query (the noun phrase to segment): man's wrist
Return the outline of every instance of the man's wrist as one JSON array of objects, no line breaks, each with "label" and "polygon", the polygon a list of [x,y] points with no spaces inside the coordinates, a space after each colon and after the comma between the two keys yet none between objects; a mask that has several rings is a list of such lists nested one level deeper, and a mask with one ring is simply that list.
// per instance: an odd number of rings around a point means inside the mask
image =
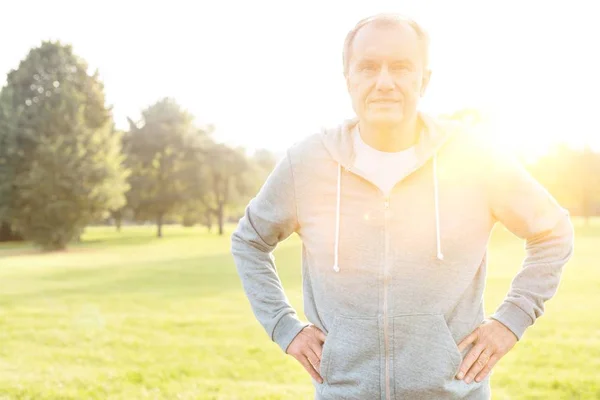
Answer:
[{"label": "man's wrist", "polygon": [[502,303],[498,309],[490,318],[495,320],[501,323],[509,329],[517,338],[520,341],[526,329],[533,324],[532,318],[524,311],[519,307],[509,302]]},{"label": "man's wrist", "polygon": [[287,354],[287,349],[295,337],[306,327],[311,323],[303,322],[297,318],[296,314],[291,313],[283,316],[276,325],[273,331],[272,340]]}]

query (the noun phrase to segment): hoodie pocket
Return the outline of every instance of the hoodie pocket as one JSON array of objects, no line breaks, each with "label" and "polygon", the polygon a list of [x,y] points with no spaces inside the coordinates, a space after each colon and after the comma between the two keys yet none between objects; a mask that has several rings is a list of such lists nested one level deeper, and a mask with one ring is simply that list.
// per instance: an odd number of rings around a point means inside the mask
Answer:
[{"label": "hoodie pocket", "polygon": [[445,320],[444,315],[407,315],[393,318],[393,370],[395,393],[396,399],[413,398],[410,396],[428,396],[432,398],[444,395],[444,387],[453,381],[462,361],[462,356]]},{"label": "hoodie pocket", "polygon": [[411,396],[439,396],[444,394],[444,387],[453,380],[462,361],[462,356],[443,315],[434,314],[430,315],[407,315],[394,318],[393,329],[394,350],[393,357],[393,367],[394,385],[397,399],[411,398]]},{"label": "hoodie pocket", "polygon": [[323,346],[321,365],[321,375],[324,381],[322,392],[322,399],[361,398],[359,399],[374,398],[380,391],[380,345],[378,323],[377,318],[360,318],[336,316]]}]

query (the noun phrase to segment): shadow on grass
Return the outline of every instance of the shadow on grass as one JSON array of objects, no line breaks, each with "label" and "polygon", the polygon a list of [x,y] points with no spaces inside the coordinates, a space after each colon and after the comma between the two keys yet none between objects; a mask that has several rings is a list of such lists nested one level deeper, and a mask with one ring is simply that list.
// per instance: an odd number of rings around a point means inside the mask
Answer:
[{"label": "shadow on grass", "polygon": [[155,233],[148,230],[143,231],[125,232],[122,235],[118,233],[111,234],[104,237],[89,239],[85,239],[80,242],[74,242],[69,244],[67,249],[55,251],[46,251],[34,246],[28,242],[24,242],[0,244],[0,259],[10,257],[26,255],[65,253],[71,253],[89,250],[96,250],[108,248],[118,248],[130,246],[139,246],[167,242],[184,238],[196,238],[200,240],[206,237],[214,239],[220,237],[214,233],[180,230],[175,230],[172,232],[167,232],[162,238],[158,238]]},{"label": "shadow on grass", "polygon": [[151,230],[143,230],[126,231],[110,233],[104,237],[97,237],[93,239],[86,239],[86,236],[83,236],[83,241],[73,245],[80,247],[103,247],[108,246],[112,247],[117,246],[119,247],[131,245],[142,245],[157,242],[169,241],[183,238],[196,237],[201,238],[205,236],[217,237],[215,233],[205,233],[194,230],[177,229],[165,231],[162,238],[157,237],[156,232]]},{"label": "shadow on grass", "polygon": [[[197,298],[214,296],[233,291],[242,291],[242,285],[230,253],[208,256],[191,256],[187,258],[178,258],[171,263],[163,260],[159,262],[131,264],[117,266],[113,264],[88,268],[64,270],[35,275],[28,275],[28,286],[17,292],[1,296],[0,304],[31,302],[35,303],[41,298],[54,298],[125,295],[147,295],[159,297],[174,297]],[[278,267],[280,275],[287,285],[300,285],[300,273],[293,268],[287,268],[283,265]],[[291,245],[278,251],[278,259],[289,260],[297,255],[297,249]],[[11,282],[5,282],[9,287]],[[297,261],[292,264],[297,265]]]},{"label": "shadow on grass", "polygon": [[[90,245],[90,246],[83,243],[76,243],[69,245],[66,249],[58,250],[45,250],[34,246],[30,243],[26,243],[20,246],[8,247],[0,247],[0,259],[20,256],[54,254],[64,254],[93,251],[107,246]],[[115,244],[111,244],[111,247],[115,246]],[[143,242],[138,243],[143,245]]]}]

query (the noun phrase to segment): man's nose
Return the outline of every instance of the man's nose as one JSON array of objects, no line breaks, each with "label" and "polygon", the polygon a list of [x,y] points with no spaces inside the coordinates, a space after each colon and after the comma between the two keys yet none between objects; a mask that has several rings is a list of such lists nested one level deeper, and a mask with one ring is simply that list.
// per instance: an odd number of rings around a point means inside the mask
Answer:
[{"label": "man's nose", "polygon": [[391,75],[387,66],[385,64],[381,69],[378,76],[376,84],[376,88],[379,90],[384,91],[388,91],[393,89],[394,87],[394,83]]}]

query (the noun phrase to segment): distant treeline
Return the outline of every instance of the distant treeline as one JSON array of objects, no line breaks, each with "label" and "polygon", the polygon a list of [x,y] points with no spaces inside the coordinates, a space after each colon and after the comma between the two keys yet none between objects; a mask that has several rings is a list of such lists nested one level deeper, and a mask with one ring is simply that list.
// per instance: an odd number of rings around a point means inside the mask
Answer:
[{"label": "distant treeline", "polygon": [[[45,249],[61,249],[78,239],[86,226],[111,221],[119,230],[122,223],[156,223],[159,238],[164,223],[180,223],[186,226],[202,224],[210,230],[214,224],[222,235],[225,221],[239,218],[245,205],[258,190],[276,163],[276,156],[265,149],[250,156],[241,148],[233,148],[216,142],[212,136],[213,126],[196,126],[193,116],[172,99],[165,98],[143,110],[139,121],[130,120],[126,131],[115,129],[111,109],[106,105],[103,85],[97,72],[90,74],[86,62],[75,54],[70,46],[55,42],[43,42],[40,47],[32,48],[16,69],[8,72],[6,85],[0,90],[0,241],[27,240]],[[563,146],[526,167],[574,215],[588,217],[600,214],[600,155],[588,149],[576,150]],[[470,123],[479,118],[475,111],[463,110],[446,117]]]},{"label": "distant treeline", "polygon": [[[583,217],[587,223],[591,217],[600,215],[600,153],[594,151],[588,146],[581,149],[574,148],[566,144],[568,132],[565,132],[565,141],[555,145],[548,153],[532,161],[527,160],[527,154],[516,154],[526,168],[535,179],[542,183],[547,190],[552,194],[563,207],[567,208],[572,216]],[[484,119],[476,110],[466,109],[442,117],[476,127],[484,124]],[[590,131],[599,131],[599,127],[590,127]]]},{"label": "distant treeline", "polygon": [[241,148],[231,148],[212,139],[213,126],[196,126],[193,116],[172,99],[166,98],[143,110],[141,121],[129,120],[129,129],[122,131],[116,129],[110,108],[106,105],[103,85],[97,73],[89,74],[86,62],[75,54],[70,46],[55,42],[43,42],[40,47],[32,48],[16,69],[8,72],[6,85],[0,91],[0,241],[25,239],[45,249],[60,249],[79,237],[87,225],[111,219],[120,229],[121,221],[157,223],[157,236],[162,236],[162,225],[168,221],[187,225],[202,224],[211,229],[214,223],[221,235],[228,214],[239,215],[246,203],[258,189],[276,162],[275,155],[265,150],[256,152],[250,156]]}]

